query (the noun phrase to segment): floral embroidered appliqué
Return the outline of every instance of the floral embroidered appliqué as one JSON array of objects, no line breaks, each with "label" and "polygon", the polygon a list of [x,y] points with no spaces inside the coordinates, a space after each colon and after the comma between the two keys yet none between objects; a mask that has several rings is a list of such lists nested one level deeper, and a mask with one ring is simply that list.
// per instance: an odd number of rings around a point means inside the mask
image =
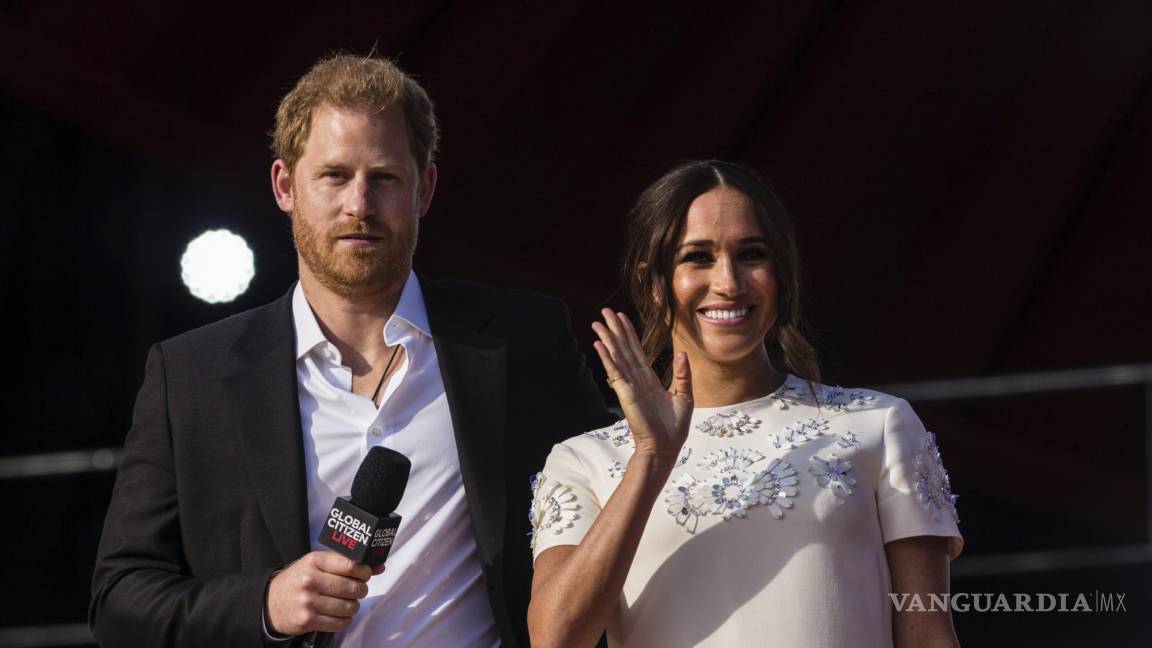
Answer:
[{"label": "floral embroidered appliqu\u00e9", "polygon": [[807,391],[802,383],[796,382],[793,377],[789,376],[777,391],[769,396],[776,408],[780,410],[787,410],[791,407],[801,404],[807,395]]},{"label": "floral embroidered appliqu\u00e9", "polygon": [[693,451],[690,447],[684,446],[681,451],[676,463],[676,466],[681,466],[686,464],[691,456]]},{"label": "floral embroidered appliqu\u00e9", "polygon": [[765,505],[775,519],[782,519],[784,515],[783,509],[792,508],[793,504],[792,498],[797,496],[799,479],[790,463],[781,459],[773,459],[768,468],[755,476],[751,482],[752,495],[756,504]]},{"label": "floral embroidered appliqu\u00e9", "polygon": [[764,454],[754,449],[730,447],[712,451],[704,457],[702,461],[697,464],[698,468],[707,471],[714,471],[718,470],[725,471],[742,470],[765,458]]},{"label": "floral embroidered appliqu\u00e9", "polygon": [[626,471],[626,466],[618,461],[613,461],[613,462],[608,471],[611,478],[618,479],[622,477]]},{"label": "floral embroidered appliqu\u00e9", "polygon": [[531,547],[535,549],[537,537],[542,533],[549,530],[556,535],[573,526],[573,521],[579,518],[580,506],[576,495],[570,487],[559,482],[548,480],[542,473],[538,473],[531,478],[531,485],[533,496],[529,514],[532,527],[531,534]]},{"label": "floral embroidered appliqu\u00e9", "polygon": [[672,482],[669,488],[665,492],[669,495],[665,500],[668,505],[667,512],[672,515],[678,524],[682,526],[690,533],[695,533],[700,515],[705,514],[696,502],[694,495],[699,491],[699,483],[692,475],[685,473],[680,473]]},{"label": "floral embroidered appliqu\u00e9", "polygon": [[835,454],[831,454],[827,460],[815,456],[811,457],[809,469],[810,474],[816,477],[817,484],[822,487],[828,487],[841,501],[853,493],[852,488],[856,483],[855,478],[848,474],[852,467],[851,462],[845,459],[841,459]]},{"label": "floral embroidered appliqu\u00e9", "polygon": [[852,431],[847,431],[841,434],[837,440],[837,445],[842,448],[847,449],[854,447],[859,447],[860,443],[856,435]]},{"label": "floral embroidered appliqu\u00e9", "polygon": [[708,512],[721,515],[726,520],[736,517],[741,518],[745,517],[747,507],[753,504],[751,498],[750,482],[751,477],[741,472],[733,471],[724,473],[715,477],[707,484]]},{"label": "floral embroidered appliqu\u00e9", "polygon": [[771,435],[773,446],[778,449],[782,448],[795,449],[799,444],[809,441],[814,437],[822,435],[829,430],[828,420],[811,418],[805,421],[798,421],[785,427],[783,433]]},{"label": "floral embroidered appliqu\u00e9", "polygon": [[617,447],[635,447],[635,443],[629,426],[626,419],[621,419],[610,428],[594,430],[584,433],[584,435],[598,440],[610,442]]},{"label": "floral embroidered appliqu\u00e9", "polygon": [[957,505],[958,496],[952,493],[949,475],[944,467],[934,434],[929,431],[922,440],[920,451],[915,460],[915,489],[919,499],[935,520],[940,521],[943,511],[947,511],[956,523],[959,523]]},{"label": "floral embroidered appliqu\u00e9", "polygon": [[878,400],[877,396],[868,393],[862,390],[845,391],[841,386],[823,386],[819,398],[819,405],[833,411],[844,411],[856,406],[871,405]]},{"label": "floral embroidered appliqu\u00e9", "polygon": [[714,414],[696,425],[696,429],[711,436],[722,437],[729,437],[738,436],[749,433],[758,428],[761,422],[759,419],[754,419],[738,409]]},{"label": "floral embroidered appliqu\u00e9", "polygon": [[784,510],[793,507],[793,499],[798,493],[798,478],[795,470],[787,460],[773,459],[765,469],[756,470],[755,466],[766,458],[764,454],[752,449],[731,447],[712,451],[697,464],[698,468],[710,474],[701,479],[686,473],[677,475],[666,490],[669,514],[690,533],[695,533],[701,515],[717,515],[726,520],[746,517],[749,508],[764,505],[777,520],[784,516]]}]

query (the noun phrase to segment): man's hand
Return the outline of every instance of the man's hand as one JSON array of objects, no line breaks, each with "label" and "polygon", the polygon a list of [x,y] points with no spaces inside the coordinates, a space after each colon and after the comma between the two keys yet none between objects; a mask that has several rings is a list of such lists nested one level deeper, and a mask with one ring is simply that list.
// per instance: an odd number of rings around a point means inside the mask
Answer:
[{"label": "man's hand", "polygon": [[374,568],[360,564],[331,551],[314,551],[294,562],[276,575],[269,584],[265,609],[268,616],[269,632],[291,636],[315,631],[336,632],[347,628],[360,606],[359,600],[368,594],[367,582],[370,577],[383,571],[383,564]]}]

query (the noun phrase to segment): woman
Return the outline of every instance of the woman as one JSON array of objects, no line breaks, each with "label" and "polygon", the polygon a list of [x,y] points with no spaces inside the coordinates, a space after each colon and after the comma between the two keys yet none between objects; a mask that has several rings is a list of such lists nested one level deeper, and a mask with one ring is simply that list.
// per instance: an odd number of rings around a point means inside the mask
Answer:
[{"label": "woman", "polygon": [[[627,316],[605,309],[595,346],[627,420],[556,445],[534,485],[533,510],[535,570],[529,624],[534,646],[592,646],[606,628],[612,646],[955,646],[956,640],[947,608],[932,610],[929,595],[948,592],[948,561],[961,550],[954,499],[934,441],[906,402],[879,392],[820,386],[814,351],[799,332],[798,269],[795,241],[786,212],[766,185],[750,169],[710,160],[680,165],[645,190],[632,212],[625,281],[641,318],[638,332]],[[896,612],[890,593],[919,594],[925,610]],[[663,386],[650,364],[672,352],[668,387]]]}]

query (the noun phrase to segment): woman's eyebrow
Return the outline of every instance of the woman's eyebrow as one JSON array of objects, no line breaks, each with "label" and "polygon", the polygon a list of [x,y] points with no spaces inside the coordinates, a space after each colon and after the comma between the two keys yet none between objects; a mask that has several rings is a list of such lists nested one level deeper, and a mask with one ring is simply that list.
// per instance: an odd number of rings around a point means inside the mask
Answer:
[{"label": "woman's eyebrow", "polygon": [[[676,248],[679,250],[688,247],[709,247],[714,246],[714,241],[710,240],[693,240],[691,241],[687,241]],[[766,244],[767,240],[765,236],[759,235],[741,238],[738,243],[742,244],[759,243]]]}]

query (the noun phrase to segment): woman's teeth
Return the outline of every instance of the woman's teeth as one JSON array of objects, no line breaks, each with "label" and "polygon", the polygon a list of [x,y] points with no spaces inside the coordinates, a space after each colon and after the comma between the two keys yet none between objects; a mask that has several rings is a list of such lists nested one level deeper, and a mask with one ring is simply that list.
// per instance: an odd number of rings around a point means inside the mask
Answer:
[{"label": "woman's teeth", "polygon": [[750,308],[746,307],[741,309],[731,310],[719,310],[711,309],[702,311],[705,316],[710,319],[737,319],[745,316],[750,312]]}]

